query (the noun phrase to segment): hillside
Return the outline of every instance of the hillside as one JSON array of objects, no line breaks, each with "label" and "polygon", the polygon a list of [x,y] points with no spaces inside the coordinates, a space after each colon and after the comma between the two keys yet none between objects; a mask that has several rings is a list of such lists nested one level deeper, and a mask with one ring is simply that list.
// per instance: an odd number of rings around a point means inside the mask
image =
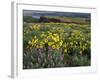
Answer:
[{"label": "hillside", "polygon": [[57,22],[70,23],[83,24],[91,23],[89,22],[91,21],[87,18],[79,18],[73,17],[59,16],[42,16],[41,18],[40,16],[40,21],[43,22]]},{"label": "hillside", "polygon": [[37,19],[37,18],[29,16],[24,16],[23,19],[24,22],[31,23],[39,23],[43,22],[41,23],[46,22],[53,22],[57,23],[55,22],[65,23],[69,23],[82,24],[89,24],[90,23],[90,19],[88,18],[84,18],[74,17],[60,16],[39,16],[41,17]]}]

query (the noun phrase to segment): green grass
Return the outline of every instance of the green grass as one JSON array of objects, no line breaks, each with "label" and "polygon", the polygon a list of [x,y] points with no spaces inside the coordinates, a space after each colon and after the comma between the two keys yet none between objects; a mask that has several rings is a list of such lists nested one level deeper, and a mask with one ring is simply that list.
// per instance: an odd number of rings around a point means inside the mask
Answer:
[{"label": "green grass", "polygon": [[43,68],[47,68],[64,67],[68,67],[85,66],[90,66],[91,60],[91,50],[90,52],[91,46],[90,48],[91,44],[91,38],[90,25],[88,24],[80,25],[82,24],[76,24],[70,23],[72,24],[62,23],[56,23],[52,22],[50,23],[25,23],[23,27],[23,68],[26,69]]}]

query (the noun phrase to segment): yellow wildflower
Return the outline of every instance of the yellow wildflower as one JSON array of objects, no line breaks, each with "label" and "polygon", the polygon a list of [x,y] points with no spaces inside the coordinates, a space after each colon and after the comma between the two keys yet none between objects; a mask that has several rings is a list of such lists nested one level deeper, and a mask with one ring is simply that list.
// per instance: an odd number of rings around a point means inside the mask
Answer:
[{"label": "yellow wildflower", "polygon": [[61,39],[60,44],[61,47],[63,42],[63,41]]},{"label": "yellow wildflower", "polygon": [[48,44],[50,47],[53,43],[54,42],[48,42]]},{"label": "yellow wildflower", "polygon": [[52,48],[55,49],[57,47],[54,45],[52,45]]},{"label": "yellow wildflower", "polygon": [[41,44],[43,44],[41,45],[45,44],[42,40],[40,43]]},{"label": "yellow wildflower", "polygon": [[61,47],[58,45],[56,45],[56,49],[59,49]]},{"label": "yellow wildflower", "polygon": [[67,49],[64,49],[64,52],[67,52]]},{"label": "yellow wildflower", "polygon": [[45,41],[46,44],[48,41],[48,39],[43,40]]},{"label": "yellow wildflower", "polygon": [[32,39],[32,43],[31,41],[32,47],[38,40],[39,39],[34,40],[36,39]]},{"label": "yellow wildflower", "polygon": [[57,34],[54,34],[54,36],[57,36]]},{"label": "yellow wildflower", "polygon": [[45,37],[45,34],[42,34],[39,36],[44,37]]},{"label": "yellow wildflower", "polygon": [[39,48],[39,45],[36,45],[36,48]]}]

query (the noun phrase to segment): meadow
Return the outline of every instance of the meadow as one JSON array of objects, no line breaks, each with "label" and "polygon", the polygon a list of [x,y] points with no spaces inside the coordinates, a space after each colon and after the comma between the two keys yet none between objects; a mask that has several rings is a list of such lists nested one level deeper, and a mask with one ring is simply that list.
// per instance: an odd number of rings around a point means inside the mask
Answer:
[{"label": "meadow", "polygon": [[49,68],[66,67],[73,67],[90,66],[91,64],[91,28],[89,23],[83,24],[72,23],[60,22],[26,22],[24,23],[23,24],[23,69],[28,69],[45,68]]}]

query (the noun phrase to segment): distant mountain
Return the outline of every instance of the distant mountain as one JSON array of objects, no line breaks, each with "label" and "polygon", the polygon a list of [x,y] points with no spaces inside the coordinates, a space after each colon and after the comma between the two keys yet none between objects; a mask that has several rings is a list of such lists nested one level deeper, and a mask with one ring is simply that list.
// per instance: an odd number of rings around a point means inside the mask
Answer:
[{"label": "distant mountain", "polygon": [[60,12],[46,11],[35,11],[25,10],[23,13],[23,18],[24,22],[60,22],[75,23],[90,23],[91,19],[91,14],[89,13],[83,13],[69,12]]},{"label": "distant mountain", "polygon": [[60,16],[73,17],[86,18],[90,18],[91,16],[91,14],[89,13],[83,13],[69,12],[59,12],[45,11],[33,11],[25,10],[23,15],[26,16],[32,16],[33,18],[37,18],[38,19],[42,16]]}]

